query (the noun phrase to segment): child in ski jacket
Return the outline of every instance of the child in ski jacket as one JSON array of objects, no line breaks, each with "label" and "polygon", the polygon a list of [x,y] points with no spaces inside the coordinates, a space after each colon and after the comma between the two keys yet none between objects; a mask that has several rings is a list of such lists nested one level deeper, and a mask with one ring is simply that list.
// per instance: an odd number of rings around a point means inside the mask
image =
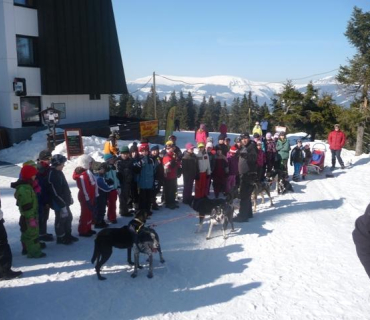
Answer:
[{"label": "child in ski jacket", "polygon": [[291,152],[290,161],[290,165],[295,167],[294,168],[293,181],[299,181],[300,179],[300,172],[305,158],[305,154],[302,147],[302,142],[301,140],[297,140],[297,146],[294,147]]},{"label": "child in ski jacket", "polygon": [[95,175],[98,187],[99,196],[97,198],[97,203],[96,207],[97,209],[93,212],[94,216],[93,216],[95,223],[95,229],[104,228],[108,226],[104,219],[105,215],[108,198],[109,194],[114,188],[114,186],[107,184],[105,176],[108,171],[110,171],[110,166],[106,163],[101,163],[98,169],[97,173]]},{"label": "child in ski jacket", "polygon": [[304,160],[302,167],[302,179],[304,180],[308,173],[308,165],[310,164],[312,157],[312,153],[310,149],[310,144],[306,144],[304,147],[304,151],[305,155]]},{"label": "child in ski jacket", "polygon": [[107,194],[107,206],[108,208],[107,213],[107,217],[110,222],[114,224],[117,223],[117,211],[116,204],[118,196],[120,192],[120,183],[117,176],[117,172],[115,164],[116,158],[111,154],[105,154],[104,159],[109,169],[105,174],[105,181],[112,187],[111,191]]},{"label": "child in ski jacket", "polygon": [[228,164],[227,159],[223,154],[222,148],[218,146],[216,146],[215,167],[212,173],[213,185],[214,190],[215,198],[218,198],[220,193],[225,191],[226,179],[227,176],[229,172]]},{"label": "child in ski jacket", "polygon": [[230,150],[228,153],[227,158],[229,170],[229,173],[227,177],[226,184],[226,188],[225,193],[234,192],[236,187],[236,178],[238,175],[238,164],[239,158],[238,160],[237,152],[238,150],[236,146],[231,146]]},{"label": "child in ski jacket", "polygon": [[11,184],[12,188],[16,189],[14,196],[17,200],[16,204],[18,207],[21,215],[19,221],[21,232],[21,240],[23,251],[27,256],[29,258],[39,258],[47,255],[41,251],[41,247],[39,241],[38,207],[38,203],[37,196],[32,186],[37,174],[37,170],[34,166],[28,165],[24,165],[21,170],[20,174],[21,178],[17,181]]},{"label": "child in ski jacket", "polygon": [[128,204],[130,199],[131,187],[134,175],[133,170],[133,160],[130,158],[129,149],[126,145],[120,148],[120,157],[116,163],[118,180],[120,181],[120,187],[121,191],[119,195],[119,214],[122,216],[133,216],[133,214],[129,213]]},{"label": "child in ski jacket", "polygon": [[82,155],[79,160],[80,166],[76,168],[73,174],[73,179],[76,181],[78,189],[79,189],[78,196],[81,208],[81,212],[78,229],[79,235],[82,237],[90,237],[97,232],[92,230],[92,225],[94,213],[96,209],[96,199],[99,195],[96,179],[92,172],[93,159],[89,156],[85,155]]},{"label": "child in ski jacket", "polygon": [[183,189],[183,203],[191,205],[192,196],[192,192],[195,179],[199,179],[199,170],[197,157],[194,153],[195,146],[191,143],[187,143],[185,146],[186,150],[183,155],[182,160],[182,169],[184,186]]}]

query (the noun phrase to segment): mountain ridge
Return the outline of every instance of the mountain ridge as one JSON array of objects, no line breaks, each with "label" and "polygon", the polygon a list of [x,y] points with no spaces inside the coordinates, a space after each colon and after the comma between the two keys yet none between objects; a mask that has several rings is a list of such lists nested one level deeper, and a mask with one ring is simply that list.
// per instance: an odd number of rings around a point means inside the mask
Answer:
[{"label": "mountain ridge", "polygon": [[[253,81],[239,77],[226,75],[203,77],[197,77],[162,75],[157,74],[155,79],[156,83],[156,91],[160,99],[170,96],[174,90],[178,95],[180,91],[186,93],[191,92],[195,102],[202,102],[204,95],[207,99],[211,96],[222,103],[226,102],[229,107],[234,98],[241,98],[251,90],[254,99],[256,96],[260,105],[266,103],[270,105],[274,95],[281,92],[285,83]],[[327,93],[331,94],[337,103],[343,105],[348,106],[351,101],[351,97],[347,96],[340,84],[336,81],[334,76],[329,76],[312,81],[315,88],[319,90],[319,94]],[[148,76],[127,82],[129,92],[140,99],[145,99],[150,91],[152,84],[152,77]],[[308,83],[304,84],[295,84],[296,89],[303,93],[305,92]]]}]

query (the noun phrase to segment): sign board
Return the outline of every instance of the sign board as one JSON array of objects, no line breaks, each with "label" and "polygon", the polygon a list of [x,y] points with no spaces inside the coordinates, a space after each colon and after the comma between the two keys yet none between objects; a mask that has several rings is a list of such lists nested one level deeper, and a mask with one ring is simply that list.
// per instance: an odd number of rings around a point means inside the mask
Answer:
[{"label": "sign board", "polygon": [[84,154],[84,150],[83,146],[81,133],[81,129],[76,129],[66,128],[64,132],[68,159],[73,156],[78,156]]},{"label": "sign board", "polygon": [[278,133],[282,132],[286,132],[286,127],[280,126],[275,126],[275,132],[279,132]]},{"label": "sign board", "polygon": [[158,120],[153,120],[151,121],[144,121],[140,122],[140,131],[141,137],[148,137],[157,136],[158,134]]},{"label": "sign board", "polygon": [[26,86],[26,82],[25,78],[14,78],[13,85],[13,89],[15,93],[16,96],[26,96],[27,94]]},{"label": "sign board", "polygon": [[59,123],[60,115],[60,111],[56,109],[52,108],[48,108],[42,111],[41,110],[41,115],[44,122],[46,124],[49,126],[51,126],[55,125]]}]

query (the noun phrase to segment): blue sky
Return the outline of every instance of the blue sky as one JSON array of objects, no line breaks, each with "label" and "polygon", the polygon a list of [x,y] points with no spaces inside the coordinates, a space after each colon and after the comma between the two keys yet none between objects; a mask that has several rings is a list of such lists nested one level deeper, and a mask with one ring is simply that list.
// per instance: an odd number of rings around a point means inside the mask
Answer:
[{"label": "blue sky", "polygon": [[[139,0],[135,1],[123,0],[112,0],[126,79],[131,80],[150,75],[154,72],[164,75],[204,77],[220,75],[237,76],[255,81],[277,82],[300,78],[329,71],[347,63],[347,58],[353,57],[354,51],[344,34],[354,6],[370,12],[370,0],[313,0],[309,1],[291,0],[259,0],[197,1]],[[337,70],[327,74],[311,77],[315,79],[336,74]],[[294,83],[308,82],[308,78]]]}]

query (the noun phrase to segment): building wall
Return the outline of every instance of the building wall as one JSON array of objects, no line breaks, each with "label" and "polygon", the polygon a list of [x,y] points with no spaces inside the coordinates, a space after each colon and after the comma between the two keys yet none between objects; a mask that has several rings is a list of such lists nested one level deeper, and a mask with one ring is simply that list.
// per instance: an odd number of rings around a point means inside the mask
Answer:
[{"label": "building wall", "polygon": [[[109,93],[127,92],[123,69],[116,32],[111,2],[107,0],[80,1],[54,0],[38,0],[38,9],[16,6],[13,0],[0,0],[0,127],[6,128],[11,144],[29,137],[34,132],[45,129],[45,126],[29,127],[22,127],[20,97],[16,96],[13,89],[14,78],[26,78],[27,96],[37,96],[41,98],[41,110],[51,107],[53,103],[64,103],[66,110],[66,118],[60,121],[61,126],[74,126],[85,127],[97,125],[107,125],[109,118]],[[62,23],[66,22],[70,26],[72,19],[77,26],[79,19],[89,19],[94,22],[95,17],[104,17],[100,25],[95,28],[104,39],[105,43],[111,41],[114,45],[107,54],[99,56],[103,61],[97,60],[91,61],[91,52],[87,50],[85,55],[73,57],[71,52],[67,52],[70,59],[66,61],[55,57],[45,57],[45,52],[39,55],[49,61],[40,61],[40,67],[18,67],[16,43],[16,35],[39,37],[39,49],[45,48],[48,53],[53,54],[63,47],[63,43],[56,42],[57,35],[70,36],[75,30],[64,31]],[[63,84],[69,83],[68,91],[61,87],[51,93],[43,92],[43,80],[49,84],[59,78],[59,72],[66,70],[76,70],[74,74],[77,91],[69,93],[75,89],[70,84],[72,80],[63,74]],[[88,37],[92,42],[95,33],[85,28],[75,32],[83,39],[89,33]],[[54,30],[58,32],[53,40],[53,33],[49,31],[47,22],[52,20],[51,14],[55,15],[58,21],[53,23]],[[89,94],[101,94],[101,100],[90,100]],[[89,79],[93,79],[97,85],[91,90]],[[70,44],[78,46],[79,42],[75,36]],[[54,78],[50,76],[54,67],[57,72]],[[81,69],[76,61],[81,60],[84,65]],[[91,15],[87,15],[86,10],[73,10],[89,8]],[[104,9],[104,15],[99,15],[99,7]],[[81,79],[87,79],[82,86],[78,85]],[[95,45],[99,48],[104,48],[98,41]],[[88,70],[81,78],[79,73]],[[52,9],[49,17],[47,9]],[[42,80],[42,70],[46,76]],[[39,30],[42,24],[42,36]],[[55,51],[55,46],[62,46]],[[92,76],[90,69],[95,71]],[[101,73],[105,76],[98,78]],[[118,65],[112,62],[119,61]],[[118,68],[118,72],[113,71]],[[115,92],[118,87],[119,91]]]}]

